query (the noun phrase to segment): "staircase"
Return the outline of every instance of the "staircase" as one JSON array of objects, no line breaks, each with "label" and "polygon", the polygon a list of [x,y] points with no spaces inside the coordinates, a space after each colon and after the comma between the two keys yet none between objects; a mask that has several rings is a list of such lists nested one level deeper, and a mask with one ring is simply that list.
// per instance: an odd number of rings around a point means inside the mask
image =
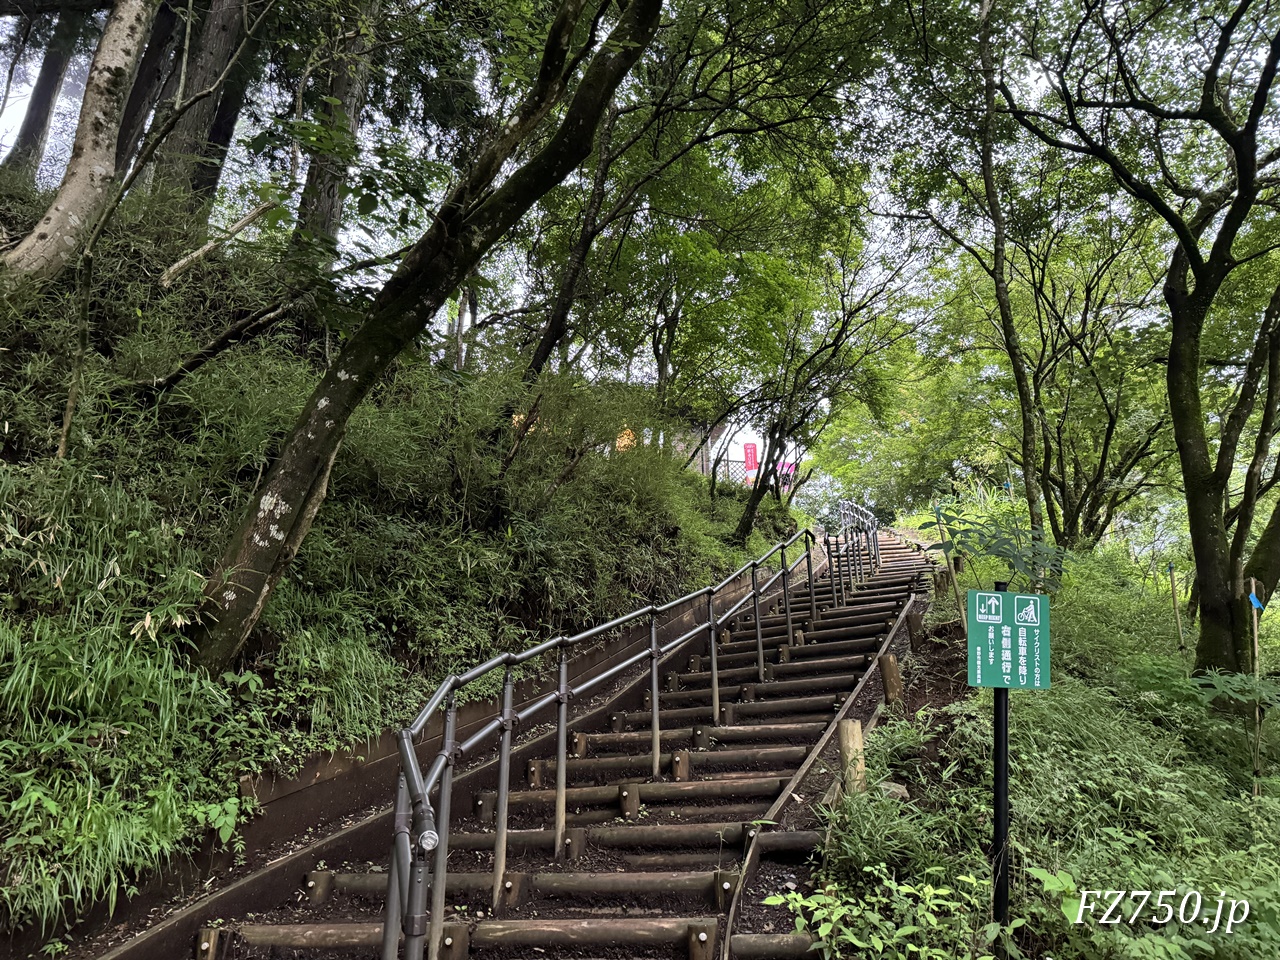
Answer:
[{"label": "staircase", "polygon": [[[851,518],[841,536],[788,562],[787,546],[817,547],[806,531],[782,546],[777,572],[761,584],[769,555],[748,568],[755,586],[719,615],[715,590],[707,590],[707,620],[660,645],[656,623],[664,608],[649,608],[650,644],[577,689],[567,682],[572,643],[550,642],[518,656],[506,655],[446,683],[401,738],[402,770],[392,833],[368,858],[310,872],[292,903],[251,919],[206,920],[195,945],[195,960],[260,957],[547,957],[804,956],[807,937],[729,935],[725,922],[747,869],[759,858],[804,861],[821,841],[814,831],[769,829],[814,748],[850,705],[934,567],[918,549],[877,528],[869,518]],[[455,692],[487,671],[507,667],[503,701],[493,720],[464,739],[454,732]],[[558,689],[518,710],[512,702],[511,666],[559,650]],[[424,772],[413,743],[441,709],[445,717],[442,749]],[[593,690],[632,675],[647,660],[647,672],[598,704],[581,705]],[[555,718],[554,728],[517,747],[514,731]],[[498,756],[465,768],[465,761],[497,745]],[[624,621],[616,621],[581,636],[591,640]]]}]

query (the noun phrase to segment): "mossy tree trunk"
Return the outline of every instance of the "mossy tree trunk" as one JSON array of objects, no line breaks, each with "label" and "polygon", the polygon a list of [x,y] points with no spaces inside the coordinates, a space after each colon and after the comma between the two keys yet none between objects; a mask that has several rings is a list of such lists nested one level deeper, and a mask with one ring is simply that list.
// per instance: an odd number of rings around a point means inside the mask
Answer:
[{"label": "mossy tree trunk", "polygon": [[71,158],[54,201],[33,231],[16,247],[5,254],[0,262],[9,273],[45,280],[58,276],[76,257],[85,237],[111,201],[116,173],[116,145],[125,104],[157,10],[157,0],[118,0],[109,15],[89,71]]},{"label": "mossy tree trunk", "polygon": [[[1175,238],[1162,292],[1168,309],[1170,338],[1166,390],[1187,505],[1200,615],[1195,669],[1250,672],[1254,667],[1247,580],[1256,577],[1264,602],[1280,580],[1280,504],[1250,545],[1264,466],[1271,456],[1280,406],[1280,287],[1272,297],[1244,361],[1244,372],[1228,407],[1208,421],[1204,404],[1202,340],[1215,300],[1232,272],[1258,254],[1246,250],[1261,225],[1249,220],[1271,186],[1271,167],[1280,161],[1280,153],[1259,143],[1262,136],[1272,136],[1270,102],[1280,60],[1280,31],[1273,21],[1245,27],[1249,4],[1240,4],[1205,37],[1206,56],[1188,100],[1175,108],[1144,97],[1116,101],[1097,92],[1123,77],[1126,84],[1147,82],[1146,31],[1115,30],[1106,8],[1090,9],[1071,29],[1102,45],[1107,56],[1081,53],[1090,45],[1074,43],[1047,56],[1052,39],[1027,35],[1027,56],[1042,68],[1052,95],[1030,109],[1003,82],[998,86],[1014,117],[1043,142],[1065,152],[1091,157],[1108,168],[1119,186],[1167,224]],[[1132,160],[1121,143],[1133,124],[1154,120],[1151,148],[1157,157],[1175,156],[1190,136],[1217,147],[1217,174],[1188,184],[1163,162],[1159,179]],[[1257,69],[1236,87],[1227,82],[1232,58],[1247,58]],[[1243,446],[1252,448],[1238,502],[1228,507]],[[1145,27],[1160,29],[1157,16]],[[1247,443],[1245,428],[1257,429]],[[1165,15],[1182,16],[1169,7]]]},{"label": "mossy tree trunk", "polygon": [[33,180],[44,156],[50,126],[61,88],[77,42],[86,25],[87,17],[84,12],[64,11],[59,17],[45,51],[40,70],[29,99],[27,109],[13,146],[2,162],[5,168],[21,171]]},{"label": "mossy tree trunk", "polygon": [[156,16],[149,41],[145,50],[127,102],[117,143],[116,168],[122,172],[128,167],[140,145],[148,118],[159,102],[162,90],[173,69],[175,51],[180,34],[178,14],[170,2],[162,2]]},{"label": "mossy tree trunk", "polygon": [[597,126],[617,87],[651,41],[657,29],[661,0],[630,0],[607,39],[594,51],[560,122],[533,156],[500,181],[503,167],[542,132],[547,115],[564,98],[574,59],[570,55],[585,0],[563,0],[548,32],[539,71],[522,103],[483,149],[466,175],[452,188],[435,214],[431,228],[415,245],[377,296],[361,328],[349,339],[305,405],[280,454],[253,497],[241,526],[232,536],[206,587],[200,625],[194,636],[197,662],[212,670],[221,669],[238,655],[258,620],[272,590],[296,554],[325,497],[329,475],[352,414],[400,354],[418,336],[481,258],[540,198],[578,167],[590,153]]}]

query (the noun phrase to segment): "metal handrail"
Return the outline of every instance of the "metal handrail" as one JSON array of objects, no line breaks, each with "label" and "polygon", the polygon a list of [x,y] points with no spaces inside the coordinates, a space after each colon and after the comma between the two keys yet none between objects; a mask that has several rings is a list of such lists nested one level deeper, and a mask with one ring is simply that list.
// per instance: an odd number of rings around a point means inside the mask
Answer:
[{"label": "metal handrail", "polygon": [[[658,662],[705,632],[709,641],[713,724],[720,720],[720,692],[716,637],[719,626],[750,602],[755,606],[758,674],[764,680],[759,601],[780,579],[788,632],[793,630],[790,575],[802,562],[806,564],[811,620],[816,618],[813,553],[818,537],[806,528],[746,564],[715,586],[705,587],[662,605],[652,604],[573,635],[555,637],[520,652],[500,654],[462,674],[447,676],[412,722],[396,734],[401,766],[398,780],[382,949],[383,960],[396,960],[400,931],[404,932],[406,960],[420,960],[427,945],[431,960],[438,960],[443,919],[452,778],[457,762],[500,734],[493,894],[495,907],[501,896],[507,844],[507,807],[513,727],[554,704],[558,704],[555,829],[555,855],[558,860],[565,854],[568,702],[573,698],[649,659],[653,776],[659,775],[660,738]],[[573,647],[648,617],[649,646],[602,673],[573,686],[568,681],[569,650]],[[461,743],[457,742],[457,692],[500,667],[505,671],[500,713]],[[560,651],[557,689],[515,711],[513,668],[554,650]],[[706,597],[706,619],[672,641],[657,643],[657,616]],[[413,745],[442,706],[446,711],[441,748],[424,774]],[[749,571],[753,587],[728,610],[716,613],[716,595]],[[780,554],[780,569],[760,585],[758,572],[774,554]],[[432,904],[427,911],[428,854],[435,854],[430,872],[440,881],[430,885]],[[804,553],[789,563],[785,551],[803,538]],[[844,523],[840,537],[847,551],[850,524]],[[433,808],[429,794],[438,787],[438,808]],[[832,560],[829,545],[824,560]]]}]

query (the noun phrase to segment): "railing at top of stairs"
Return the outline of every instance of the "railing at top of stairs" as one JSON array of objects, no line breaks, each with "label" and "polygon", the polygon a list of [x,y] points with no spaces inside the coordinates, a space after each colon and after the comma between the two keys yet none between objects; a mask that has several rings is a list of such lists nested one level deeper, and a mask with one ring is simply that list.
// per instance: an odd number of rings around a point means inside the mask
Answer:
[{"label": "railing at top of stairs", "polygon": [[[760,600],[779,582],[788,631],[792,630],[791,580],[793,571],[804,562],[811,621],[817,618],[814,584],[816,535],[805,528],[719,582],[662,605],[650,605],[572,636],[558,636],[518,653],[504,653],[462,674],[447,676],[412,723],[401,730],[396,739],[401,762],[394,812],[393,842],[383,929],[382,960],[395,960],[402,931],[405,960],[420,960],[426,947],[432,960],[438,959],[444,914],[445,883],[428,884],[428,856],[433,855],[432,874],[444,878],[449,848],[450,798],[455,765],[497,736],[498,740],[498,777],[493,897],[498,903],[505,870],[513,729],[553,704],[557,705],[556,787],[554,829],[556,859],[565,853],[568,702],[648,659],[650,663],[652,772],[660,775],[659,661],[702,635],[709,639],[712,722],[720,718],[720,690],[716,649],[717,627],[751,603],[756,623],[756,641],[762,681],[764,657],[760,625]],[[875,516],[855,503],[841,502],[841,526],[834,545],[840,559],[834,558],[829,535],[823,561],[833,560],[832,575],[852,584],[855,563],[859,580],[878,564]],[[649,647],[575,686],[569,683],[570,651],[609,632],[648,618]],[[499,714],[462,742],[456,731],[458,691],[499,669],[505,670]],[[555,650],[560,654],[557,688],[516,711],[514,707],[514,668]],[[658,643],[658,616],[705,597],[707,619],[665,644]],[[442,706],[445,712],[441,749],[424,772],[413,745]],[[716,597],[748,571],[751,577],[751,590],[727,609],[716,611]],[[777,553],[779,570],[762,583],[760,572]],[[803,554],[788,562],[787,551],[803,540]],[[429,795],[438,788],[437,807],[432,806]]]}]

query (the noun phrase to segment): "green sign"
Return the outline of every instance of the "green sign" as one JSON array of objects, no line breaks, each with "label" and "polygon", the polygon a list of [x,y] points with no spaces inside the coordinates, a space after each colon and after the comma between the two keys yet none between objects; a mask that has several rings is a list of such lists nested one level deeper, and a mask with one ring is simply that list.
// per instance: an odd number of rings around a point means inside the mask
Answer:
[{"label": "green sign", "polygon": [[1049,605],[1047,596],[968,590],[968,682],[969,686],[1014,689],[1047,689],[1050,685],[1050,646]]}]

